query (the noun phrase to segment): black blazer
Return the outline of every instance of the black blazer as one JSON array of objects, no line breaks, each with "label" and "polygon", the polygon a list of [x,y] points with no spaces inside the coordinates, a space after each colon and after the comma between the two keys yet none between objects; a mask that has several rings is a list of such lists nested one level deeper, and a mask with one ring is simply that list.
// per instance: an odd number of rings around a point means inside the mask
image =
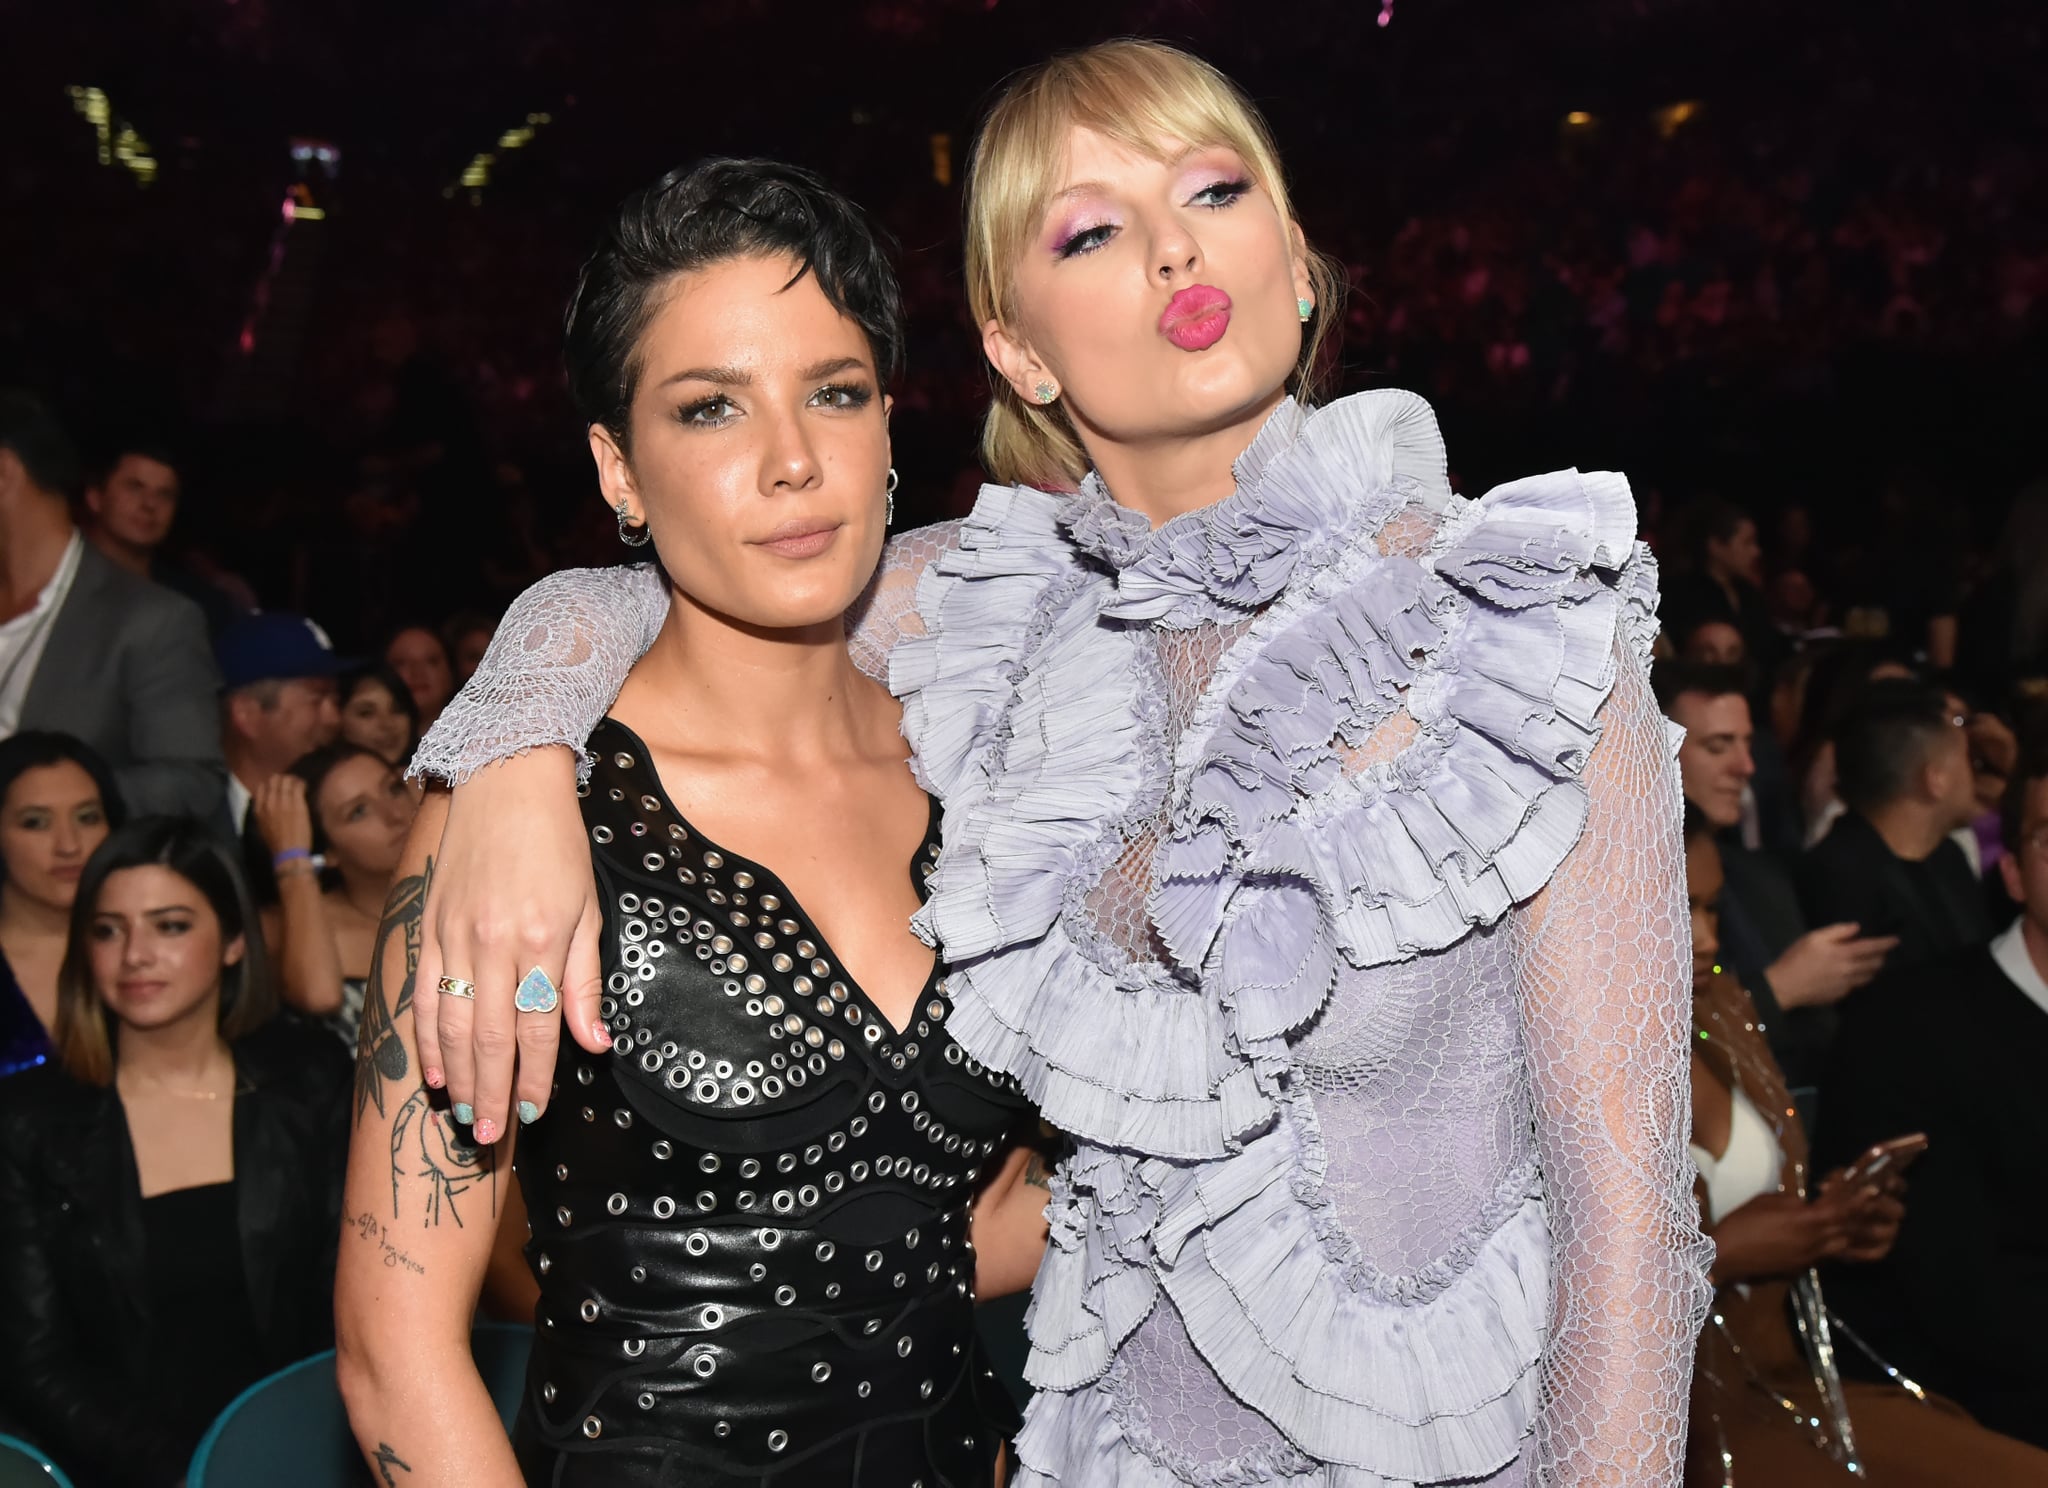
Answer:
[{"label": "black blazer", "polygon": [[[1923,1130],[1932,1144],[1907,1175],[1907,1214],[1894,1252],[1882,1263],[1831,1267],[1826,1280],[1831,1305],[1894,1367],[1968,1408],[1988,1426],[2048,1448],[2048,1100],[2043,1099],[2043,1071],[2048,1069],[2048,1016],[1980,950],[1886,978],[1846,1000],[1821,1105],[1817,1171],[1845,1164],[1877,1141]],[[1857,1362],[1854,1349],[1840,1348],[1845,1363]]]},{"label": "black blazer", "polygon": [[1721,956],[1751,996],[1763,1020],[1768,1041],[1796,1097],[1817,1084],[1833,1029],[1833,1010],[1822,1008],[1782,1008],[1766,969],[1807,931],[1795,883],[1787,868],[1774,852],[1744,848],[1732,831],[1721,835],[1720,846],[1725,878],[1720,907]]},{"label": "black blazer", "polygon": [[[0,1411],[17,1433],[35,1441],[84,1484],[158,1483],[166,1462],[181,1476],[187,1443],[171,1440],[149,1410],[150,1315],[140,1185],[123,1106],[114,1090],[80,1084],[52,1063],[0,1082],[0,1359]],[[251,1361],[250,1380],[326,1347],[332,1342],[332,1286],[348,1128],[349,1060],[332,1034],[276,1021],[235,1044],[234,1164],[243,1266],[264,1358]]]}]

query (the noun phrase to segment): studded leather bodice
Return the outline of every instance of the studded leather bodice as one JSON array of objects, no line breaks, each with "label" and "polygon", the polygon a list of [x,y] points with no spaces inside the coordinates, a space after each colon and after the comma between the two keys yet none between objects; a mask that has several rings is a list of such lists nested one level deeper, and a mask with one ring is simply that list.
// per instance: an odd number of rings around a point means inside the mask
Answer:
[{"label": "studded leather bodice", "polygon": [[[839,967],[831,949],[772,872],[709,843],[673,810],[635,736],[609,719],[590,740],[599,760],[582,802],[605,913],[603,1011],[615,1033],[612,1053],[595,1058],[564,1039],[549,1111],[519,1138],[518,1169],[533,1229],[528,1255],[540,1280],[539,1332],[516,1437],[529,1480],[554,1484],[792,1485],[957,1488],[986,1484],[1008,1406],[975,1357],[968,1210],[977,1183],[1030,1110],[1012,1081],[973,1063],[947,1035],[945,982],[935,967],[909,1027],[897,1032]],[[912,873],[921,895],[940,843],[936,809]]]}]

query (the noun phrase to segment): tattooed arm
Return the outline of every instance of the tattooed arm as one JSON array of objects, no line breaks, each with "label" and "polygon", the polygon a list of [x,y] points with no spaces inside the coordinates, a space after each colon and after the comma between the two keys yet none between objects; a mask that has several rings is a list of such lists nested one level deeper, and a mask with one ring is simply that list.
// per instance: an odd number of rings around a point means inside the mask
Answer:
[{"label": "tattooed arm", "polygon": [[352,1137],[336,1290],[337,1372],[355,1435],[376,1483],[393,1488],[436,1488],[441,1485],[517,1488],[521,1479],[497,1410],[474,1365],[468,1338],[497,1231],[501,1183],[511,1181],[512,1138],[480,1150],[420,1079],[409,1015],[434,844],[440,839],[448,799],[441,793],[428,795],[408,843],[381,921],[360,1024]]},{"label": "tattooed arm", "polygon": [[1045,1213],[1050,1197],[1050,1175],[1064,1141],[1052,1128],[1039,1123],[1036,1133],[1012,1147],[976,1199],[970,1221],[970,1236],[975,1252],[975,1287],[977,1300],[985,1301],[1026,1289],[1033,1281],[1047,1242],[1048,1228]]}]

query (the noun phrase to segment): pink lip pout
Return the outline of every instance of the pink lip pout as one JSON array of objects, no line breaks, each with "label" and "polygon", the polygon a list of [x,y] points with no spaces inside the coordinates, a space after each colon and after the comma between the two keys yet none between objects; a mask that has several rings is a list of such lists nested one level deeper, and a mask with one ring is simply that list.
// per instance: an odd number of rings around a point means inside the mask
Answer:
[{"label": "pink lip pout", "polygon": [[1206,349],[1220,340],[1228,329],[1232,303],[1228,295],[1219,289],[1204,285],[1195,285],[1179,292],[1171,299],[1159,321],[1159,331],[1172,343],[1184,350],[1195,351]]},{"label": "pink lip pout", "polygon": [[840,528],[839,524],[812,519],[794,519],[777,527],[770,536],[759,541],[758,545],[779,556],[792,559],[806,559],[819,555],[832,545]]}]

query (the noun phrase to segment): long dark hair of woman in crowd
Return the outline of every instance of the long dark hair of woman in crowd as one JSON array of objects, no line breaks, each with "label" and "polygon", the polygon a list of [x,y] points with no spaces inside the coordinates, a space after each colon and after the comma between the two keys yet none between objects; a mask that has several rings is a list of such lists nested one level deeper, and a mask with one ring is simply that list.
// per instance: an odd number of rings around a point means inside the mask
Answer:
[{"label": "long dark hair of woman in crowd", "polygon": [[231,854],[197,821],[153,816],[116,829],[92,856],[80,878],[60,976],[53,1060],[0,1085],[0,1357],[0,1409],[13,1429],[39,1444],[83,1487],[151,1488],[181,1482],[190,1453],[214,1416],[249,1383],[324,1346],[331,1336],[331,1285],[349,1062],[330,1037],[273,1020],[277,1002],[252,900]]},{"label": "long dark hair of woman in crowd", "polygon": [[111,771],[95,751],[70,735],[28,730],[0,741],[0,1077],[42,1063],[50,1053],[49,1033],[56,1021],[58,975],[79,880],[87,859],[123,817],[123,806]]}]

